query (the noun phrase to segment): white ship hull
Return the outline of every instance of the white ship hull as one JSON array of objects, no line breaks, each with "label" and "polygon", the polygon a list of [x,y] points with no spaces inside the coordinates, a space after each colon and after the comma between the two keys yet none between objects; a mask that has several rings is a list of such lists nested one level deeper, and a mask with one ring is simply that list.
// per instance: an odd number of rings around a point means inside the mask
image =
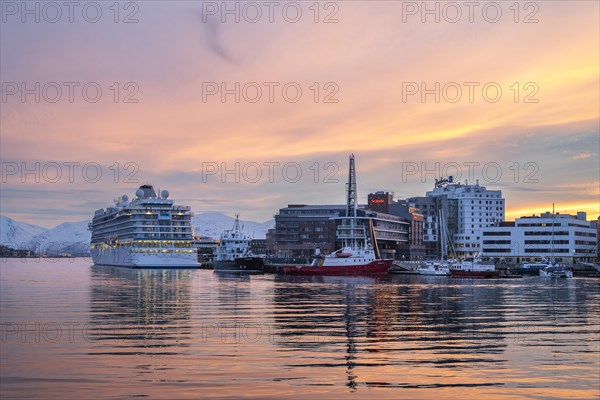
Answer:
[{"label": "white ship hull", "polygon": [[118,266],[134,268],[199,268],[196,252],[186,253],[149,253],[133,252],[131,248],[123,247],[115,247],[117,248],[97,249],[91,249],[92,258],[95,265],[99,265]]},{"label": "white ship hull", "polygon": [[416,270],[420,275],[439,276],[446,276],[450,274],[450,273],[449,269],[444,269],[446,270],[440,269],[421,268]]}]

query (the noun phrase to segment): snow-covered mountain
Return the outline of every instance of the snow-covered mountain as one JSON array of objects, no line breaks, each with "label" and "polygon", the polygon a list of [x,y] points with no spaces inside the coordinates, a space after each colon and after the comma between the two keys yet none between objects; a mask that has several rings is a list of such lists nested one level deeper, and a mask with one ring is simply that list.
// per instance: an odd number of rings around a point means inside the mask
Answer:
[{"label": "snow-covered mountain", "polygon": [[41,253],[51,255],[56,255],[62,253],[81,255],[89,253],[91,233],[88,229],[88,221],[79,221],[81,222],[63,223],[53,228],[46,230],[42,233],[34,237],[30,242],[30,248],[37,253]]},{"label": "snow-covered mountain", "polygon": [[[196,214],[192,219],[192,226],[196,235],[212,237],[216,239],[220,237],[221,233],[225,230],[232,229],[234,224],[235,218],[229,216],[219,212],[207,212]],[[267,230],[274,227],[274,220],[267,221],[261,223],[252,221],[240,220],[240,225],[243,232],[257,239],[264,239],[266,236]]]},{"label": "snow-covered mountain", "polygon": [[28,249],[28,245],[34,237],[42,233],[47,230],[46,228],[39,226],[17,221],[4,216],[0,216],[0,244],[17,249]]},{"label": "snow-covered mountain", "polygon": [[[14,220],[5,216],[1,216],[0,235],[0,244],[15,249],[26,249],[50,255],[56,255],[62,253],[66,253],[79,255],[88,253],[91,235],[87,228],[89,221],[67,222],[50,229]],[[232,228],[236,219],[219,212],[206,212],[195,215],[192,220],[192,225],[197,235],[219,238],[223,230]],[[244,232],[258,239],[264,238],[268,229],[274,226],[274,220],[261,223],[241,220],[240,223]]]}]

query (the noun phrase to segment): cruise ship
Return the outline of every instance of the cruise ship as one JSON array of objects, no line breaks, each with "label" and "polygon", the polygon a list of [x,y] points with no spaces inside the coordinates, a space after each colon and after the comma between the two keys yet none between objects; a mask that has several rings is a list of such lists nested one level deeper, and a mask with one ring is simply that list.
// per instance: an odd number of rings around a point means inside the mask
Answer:
[{"label": "cruise ship", "polygon": [[167,190],[162,190],[159,197],[152,186],[146,183],[137,190],[131,201],[126,194],[117,198],[113,207],[97,210],[89,227],[91,233],[91,254],[95,264],[139,268],[198,268],[197,251],[192,246],[193,237],[191,226],[192,213],[190,207],[174,205]]}]

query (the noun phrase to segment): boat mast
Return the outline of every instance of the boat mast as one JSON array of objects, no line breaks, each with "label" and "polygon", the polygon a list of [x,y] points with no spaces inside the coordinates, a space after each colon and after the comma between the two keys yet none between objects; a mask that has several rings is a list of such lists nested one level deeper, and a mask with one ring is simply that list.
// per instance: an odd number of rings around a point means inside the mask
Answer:
[{"label": "boat mast", "polygon": [[441,208],[438,212],[439,228],[439,235],[441,243],[441,256],[442,260],[446,260],[448,255],[447,252],[447,246],[445,230],[445,222],[443,216],[443,211]]},{"label": "boat mast", "polygon": [[236,217],[233,228],[233,233],[238,233],[240,231],[239,220],[239,214],[235,214]]},{"label": "boat mast", "polygon": [[554,235],[555,215],[555,205],[553,202],[552,207],[552,231],[551,242],[552,240],[551,247],[551,261],[553,264],[554,260]]},{"label": "boat mast", "polygon": [[[378,245],[377,240],[374,239],[372,245],[373,249],[375,253],[375,257],[376,259],[380,259],[381,257]],[[372,219],[369,219],[369,231],[370,237],[375,238],[375,233],[373,224]],[[366,248],[366,243],[365,246]]]}]

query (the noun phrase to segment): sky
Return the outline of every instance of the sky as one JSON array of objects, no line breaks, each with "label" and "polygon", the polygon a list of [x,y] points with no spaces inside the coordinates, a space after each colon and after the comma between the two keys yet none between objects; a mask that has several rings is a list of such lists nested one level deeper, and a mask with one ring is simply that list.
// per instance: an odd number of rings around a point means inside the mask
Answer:
[{"label": "sky", "polygon": [[49,227],[65,221],[90,220],[95,210],[107,206],[120,194],[133,195],[138,185],[148,183],[168,191],[177,203],[190,205],[195,212],[219,211],[248,220],[265,221],[287,204],[343,204],[349,153],[356,156],[359,202],[365,203],[367,194],[378,190],[391,191],[398,198],[423,195],[434,186],[435,178],[447,175],[504,191],[507,219],[552,210],[570,213],[586,211],[590,220],[600,214],[600,41],[599,2],[591,1],[481,2],[469,7],[463,2],[348,1],[248,2],[143,1],[131,2],[75,2],[71,9],[61,2],[3,2],[0,35],[2,189],[0,195],[0,212],[10,218]]}]

